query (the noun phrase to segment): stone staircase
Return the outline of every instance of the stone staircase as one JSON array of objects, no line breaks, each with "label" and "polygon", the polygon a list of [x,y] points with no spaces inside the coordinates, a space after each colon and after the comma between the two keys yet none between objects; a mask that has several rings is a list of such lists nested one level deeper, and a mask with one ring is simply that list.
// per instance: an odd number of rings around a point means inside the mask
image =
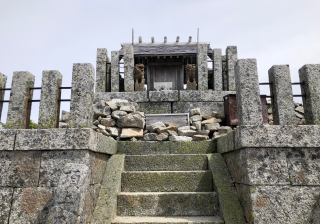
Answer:
[{"label": "stone staircase", "polygon": [[191,154],[172,154],[165,152],[157,151],[156,154],[143,154],[137,149],[133,149],[129,152],[126,152],[124,169],[121,180],[121,191],[117,198],[117,217],[111,222],[115,224],[140,223],[192,223],[221,224],[225,222],[219,217],[219,201],[218,194],[213,191],[213,187],[212,172],[208,170],[208,166],[206,150],[195,148]]}]

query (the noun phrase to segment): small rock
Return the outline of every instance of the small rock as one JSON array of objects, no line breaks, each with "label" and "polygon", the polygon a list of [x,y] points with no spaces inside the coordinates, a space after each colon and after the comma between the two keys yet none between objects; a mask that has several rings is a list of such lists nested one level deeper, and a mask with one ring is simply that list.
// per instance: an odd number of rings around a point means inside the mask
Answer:
[{"label": "small rock", "polygon": [[129,140],[131,141],[139,141],[134,137]]},{"label": "small rock", "polygon": [[188,126],[181,126],[183,127],[179,127],[178,130],[190,130],[190,127]]},{"label": "small rock", "polygon": [[170,126],[176,126],[174,124],[169,122],[165,122],[165,124],[164,122],[165,126],[169,127]]},{"label": "small rock", "polygon": [[144,132],[144,135],[148,133],[148,130],[144,130],[143,134]]},{"label": "small rock", "polygon": [[98,125],[98,128],[102,130],[106,130],[106,127],[102,125]]},{"label": "small rock", "polygon": [[202,121],[202,117],[199,115],[193,115],[195,116],[191,116],[190,119],[192,122],[201,121]]},{"label": "small rock", "polygon": [[113,117],[111,118],[118,119],[123,116],[126,116],[128,114],[124,111],[122,111],[116,110],[118,111],[113,111],[111,115]]},{"label": "small rock", "polygon": [[103,125],[107,127],[114,127],[116,125],[116,121],[114,119],[110,118],[103,118],[101,121],[101,125]]},{"label": "small rock", "polygon": [[220,126],[220,124],[218,123],[212,123],[208,124],[205,124],[205,129],[211,131],[217,131]]},{"label": "small rock", "polygon": [[300,118],[301,119],[305,118],[303,117],[305,116],[298,112],[295,112],[296,117]]},{"label": "small rock", "polygon": [[178,130],[178,135],[181,136],[187,136],[191,137],[195,135],[196,133],[196,131],[192,130],[188,129],[190,130]]},{"label": "small rock", "polygon": [[163,127],[167,127],[160,121],[155,123],[154,123],[146,126],[146,130],[147,130],[152,133],[152,132],[156,132],[158,128]]},{"label": "small rock", "polygon": [[228,126],[221,126],[223,127],[219,127],[218,130],[219,134],[226,134],[232,131],[232,128]]},{"label": "small rock", "polygon": [[193,122],[192,125],[193,126],[197,129],[195,130],[201,130],[201,121],[195,121],[197,122]]},{"label": "small rock", "polygon": [[62,110],[60,121],[64,122],[68,122],[70,118],[70,112],[68,112],[64,110]]},{"label": "small rock", "polygon": [[117,121],[117,126],[121,128],[127,127],[138,128],[139,128],[143,129],[145,125],[145,119],[140,117],[134,116],[132,114],[128,114],[125,116],[120,117]]},{"label": "small rock", "polygon": [[109,106],[101,107],[96,104],[94,104],[93,107],[94,117],[105,116],[109,115],[111,114],[111,110]]},{"label": "small rock", "polygon": [[139,128],[123,128],[121,133],[120,138],[126,138],[139,137],[137,138],[143,137],[143,129]]},{"label": "small rock", "polygon": [[168,133],[162,133],[158,135],[155,137],[156,142],[157,141],[164,141],[168,139],[169,135]]},{"label": "small rock", "polygon": [[215,112],[217,111],[212,111],[212,112],[211,116],[217,118],[217,119],[221,119],[223,121],[225,119],[225,115],[223,113]]},{"label": "small rock", "polygon": [[193,138],[194,141],[201,141],[209,139],[209,136],[207,135],[194,135]]},{"label": "small rock", "polygon": [[293,103],[294,103],[295,108],[299,107],[299,103],[298,103],[294,101]]},{"label": "small rock", "polygon": [[202,125],[214,123],[219,123],[223,121],[220,119],[214,118],[210,118],[212,119],[205,120],[201,122]]},{"label": "small rock", "polygon": [[68,123],[60,122],[59,123],[59,128],[69,128],[69,124]]},{"label": "small rock", "polygon": [[295,107],[295,111],[299,112],[303,114],[304,114],[304,108],[301,106],[300,106],[296,108]]},{"label": "small rock", "polygon": [[269,115],[268,116],[269,121],[273,121],[273,115],[271,114]]},{"label": "small rock", "polygon": [[155,133],[148,133],[144,135],[143,140],[146,141],[155,141],[155,139],[157,136],[157,134]]},{"label": "small rock", "polygon": [[98,118],[99,123],[101,121],[102,117],[100,115]]},{"label": "small rock", "polygon": [[190,126],[190,130],[196,130],[198,129],[194,126]]},{"label": "small rock", "polygon": [[122,106],[120,107],[120,111],[130,112],[128,113],[132,112],[135,112],[135,106],[131,105],[124,105],[126,106]]},{"label": "small rock", "polygon": [[169,139],[169,141],[174,141],[174,142],[178,141],[187,142],[192,141],[192,137],[182,136],[170,136]]},{"label": "small rock", "polygon": [[110,136],[110,135],[106,130],[102,130],[99,132],[106,136]]},{"label": "small rock", "polygon": [[218,132],[214,132],[212,140],[216,140],[226,135],[227,134],[219,134]]},{"label": "small rock", "polygon": [[190,116],[196,115],[200,115],[201,114],[200,109],[201,108],[194,108],[196,109],[191,109],[190,114]]},{"label": "small rock", "polygon": [[169,130],[174,131],[175,131],[179,128],[175,126],[169,126],[167,127],[163,127],[157,128],[157,132],[158,134],[165,133]]},{"label": "small rock", "polygon": [[196,133],[196,135],[209,135],[210,131],[208,130],[197,130]]},{"label": "small rock", "polygon": [[106,127],[106,129],[112,137],[118,137],[119,136],[119,132],[118,128],[114,127]]},{"label": "small rock", "polygon": [[116,104],[114,103],[116,102],[110,101],[105,103],[110,107],[110,109],[113,111],[118,110],[118,108]]},{"label": "small rock", "polygon": [[107,106],[106,105],[105,101],[104,100],[100,100],[98,103],[98,106],[103,107]]},{"label": "small rock", "polygon": [[133,116],[137,116],[143,118],[145,118],[145,116],[144,112],[137,111],[132,113]]},{"label": "small rock", "polygon": [[171,136],[178,136],[177,132],[175,131],[168,130],[167,133]]},{"label": "small rock", "polygon": [[93,125],[98,126],[100,124],[99,120],[95,120],[93,123]]}]

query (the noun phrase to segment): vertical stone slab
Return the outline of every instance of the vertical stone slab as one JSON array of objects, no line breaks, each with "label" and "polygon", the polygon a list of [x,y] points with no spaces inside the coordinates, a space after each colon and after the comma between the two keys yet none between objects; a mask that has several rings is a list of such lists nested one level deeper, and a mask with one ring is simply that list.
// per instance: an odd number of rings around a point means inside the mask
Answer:
[{"label": "vertical stone slab", "polygon": [[93,119],[93,107],[92,109],[94,94],[94,70],[93,66],[89,63],[73,63],[72,84],[71,94],[70,113],[70,127],[75,128],[90,127]]},{"label": "vertical stone slab", "polygon": [[[6,88],[7,76],[3,75],[5,74],[0,73],[0,89],[1,89]],[[3,100],[4,100],[5,92],[3,89],[2,91],[0,90],[0,101]],[[0,102],[0,120],[1,122],[1,118],[3,106],[3,102]]]},{"label": "vertical stone slab", "polygon": [[215,91],[219,91],[223,90],[222,72],[222,53],[221,49],[213,49],[212,57],[213,59],[213,69],[214,75],[213,73],[214,81],[214,89]]},{"label": "vertical stone slab", "polygon": [[269,74],[270,90],[271,96],[273,96],[272,101],[273,123],[275,125],[289,125],[294,124],[295,120],[295,113],[294,109],[292,89],[289,65],[274,65],[269,69],[268,74]]},{"label": "vertical stone slab", "polygon": [[109,79],[108,74],[109,76],[108,68],[110,67],[107,63],[109,62],[108,53],[106,48],[98,48],[97,50],[96,69],[96,79],[95,92],[110,92],[110,86]]},{"label": "vertical stone slab", "polygon": [[237,106],[239,125],[262,125],[263,122],[261,105],[259,85],[259,81],[258,76],[256,59],[242,59],[237,61],[235,67],[235,73],[237,101]]},{"label": "vertical stone slab", "polygon": [[13,190],[15,189],[11,188],[0,188],[0,198],[3,200],[0,200],[0,223],[8,223],[12,202]]},{"label": "vertical stone slab", "polygon": [[42,78],[41,92],[41,96],[39,110],[39,118],[38,122],[39,128],[43,129],[48,128],[54,128],[58,127],[59,120],[58,118],[59,116],[60,102],[58,101],[60,96],[60,91],[59,87],[61,87],[62,83],[62,76],[60,72],[56,70],[46,70],[48,71],[43,71]]},{"label": "vertical stone slab", "polygon": [[133,92],[134,90],[134,53],[133,46],[131,45],[125,45],[123,46],[124,54],[124,58],[123,56],[124,62],[124,88],[125,92]]},{"label": "vertical stone slab", "polygon": [[308,64],[300,68],[299,71],[300,82],[302,83],[301,88],[302,95],[306,95],[303,98],[303,104],[306,123],[307,124],[320,124],[320,69],[320,64]]},{"label": "vertical stone slab", "polygon": [[235,71],[235,66],[237,59],[237,46],[228,46],[226,50],[227,63],[227,67],[228,89],[229,91],[233,91],[236,90]]},{"label": "vertical stone slab", "polygon": [[112,51],[111,54],[111,92],[119,92],[119,87],[120,83],[119,76],[119,51]]},{"label": "vertical stone slab", "polygon": [[29,89],[34,87],[34,82],[35,78],[30,72],[24,71],[20,71],[18,72],[14,72],[13,74],[11,87],[10,100],[8,111],[6,124],[8,129],[24,129],[28,128],[30,117],[30,110],[28,100],[32,98],[33,91]]},{"label": "vertical stone slab", "polygon": [[208,90],[208,75],[207,60],[207,56],[208,44],[203,44],[199,43],[197,47],[197,62],[198,80],[198,90]]}]

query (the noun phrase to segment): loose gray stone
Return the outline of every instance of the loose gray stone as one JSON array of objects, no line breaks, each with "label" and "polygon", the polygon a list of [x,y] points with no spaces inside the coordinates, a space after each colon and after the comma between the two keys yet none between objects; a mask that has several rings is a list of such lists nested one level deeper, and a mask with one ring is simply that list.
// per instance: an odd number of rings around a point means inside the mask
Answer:
[{"label": "loose gray stone", "polygon": [[124,69],[124,88],[125,92],[134,92],[134,53],[133,46],[131,45],[123,45],[123,51]]},{"label": "loose gray stone", "polygon": [[182,136],[169,136],[169,141],[174,141],[174,142],[178,141],[187,142],[192,141],[192,137]]},{"label": "loose gray stone", "polygon": [[238,115],[239,125],[261,125],[263,121],[262,116],[261,102],[260,98],[259,81],[258,77],[256,59],[241,59],[237,61],[235,68],[236,72],[236,83],[237,101]]},{"label": "loose gray stone", "polygon": [[157,135],[156,133],[147,133],[146,135],[145,133],[143,140],[146,141],[155,141],[155,139]]},{"label": "loose gray stone", "polygon": [[190,129],[193,130],[197,130],[195,126],[190,126]]},{"label": "loose gray stone", "polygon": [[60,121],[65,122],[67,122],[68,123],[70,119],[70,112],[68,112],[64,110],[62,110]]},{"label": "loose gray stone", "polygon": [[102,118],[101,121],[101,125],[103,125],[107,127],[114,127],[116,125],[116,121],[114,119],[108,118]]},{"label": "loose gray stone", "polygon": [[183,127],[179,127],[178,130],[190,130],[190,126],[181,126]]},{"label": "loose gray stone", "polygon": [[[29,98],[29,88],[34,88],[34,81],[35,77],[29,72],[24,72],[14,72],[13,74],[11,87],[10,98],[8,109],[6,125],[6,129],[27,129],[27,115],[28,111],[27,110],[27,106]],[[32,97],[32,90],[31,93]]]},{"label": "loose gray stone", "polygon": [[69,124],[68,123],[60,122],[59,123],[59,128],[69,128]]},{"label": "loose gray stone", "polygon": [[100,124],[99,120],[95,120],[93,123],[93,125],[98,126]]},{"label": "loose gray stone", "polygon": [[272,83],[270,88],[271,92],[270,94],[273,96],[272,103],[273,103],[272,107],[273,115],[273,125],[287,125],[294,124],[295,118],[293,99],[291,80],[290,74],[289,65],[274,65],[268,70],[269,76],[269,82]]},{"label": "loose gray stone", "polygon": [[223,90],[223,85],[222,68],[222,53],[221,49],[213,49],[212,53],[213,65],[213,86],[214,90],[219,91]]},{"label": "loose gray stone", "polygon": [[303,117],[305,116],[297,112],[295,112],[295,116],[301,119],[305,118]]},{"label": "loose gray stone", "polygon": [[110,92],[110,81],[109,83],[110,77],[110,72],[109,74],[110,65],[108,64],[106,64],[110,62],[110,60],[108,56],[108,52],[106,48],[98,48],[97,50],[96,69],[96,79],[95,92]]},{"label": "loose gray stone", "polygon": [[304,108],[301,106],[299,106],[295,108],[295,112],[296,111],[300,113],[304,114]]},{"label": "loose gray stone", "polygon": [[139,138],[143,137],[143,129],[139,128],[123,128],[121,132],[120,138],[130,138],[135,137]]},{"label": "loose gray stone", "polygon": [[236,90],[236,78],[237,76],[235,70],[235,66],[238,58],[237,57],[237,47],[235,46],[228,46],[226,50],[227,63],[227,67],[228,75],[227,73],[228,81],[228,89],[229,91],[233,91]]},{"label": "loose gray stone", "polygon": [[215,132],[214,131],[212,140],[217,140],[221,138],[222,137],[226,136],[228,134],[221,134],[217,132]]},{"label": "loose gray stone", "polygon": [[120,117],[117,121],[117,126],[121,128],[128,127],[138,128],[142,128],[143,129],[145,125],[145,119],[137,116],[134,116],[130,114],[128,114],[128,115]]},{"label": "loose gray stone", "polygon": [[141,112],[137,111],[132,113],[133,116],[137,116],[141,118],[145,118],[145,116],[144,112]]},{"label": "loose gray stone", "polygon": [[199,141],[208,140],[209,139],[208,135],[194,135],[193,138],[194,141]]},{"label": "loose gray stone", "polygon": [[208,130],[197,130],[196,133],[198,135],[209,135],[210,131]]},{"label": "loose gray stone", "polygon": [[312,124],[316,125],[320,124],[320,108],[319,110],[320,100],[319,96],[320,94],[320,64],[308,64],[300,68],[299,71],[300,82],[304,82],[304,85],[301,85],[301,91],[302,95],[306,95],[303,98],[303,104],[306,123],[307,124]]},{"label": "loose gray stone", "polygon": [[130,112],[128,113],[132,112],[135,112],[135,106],[133,105],[129,105],[125,106],[121,106],[120,109],[121,111]]},{"label": "loose gray stone", "polygon": [[175,131],[168,130],[167,132],[169,135],[170,136],[178,136],[177,132]]},{"label": "loose gray stone", "polygon": [[195,121],[197,122],[193,122],[192,125],[193,126],[197,129],[195,130],[201,130],[201,121]]},{"label": "loose gray stone", "polygon": [[112,137],[118,137],[119,135],[119,129],[115,127],[106,127],[106,129]]},{"label": "loose gray stone", "polygon": [[118,108],[115,102],[111,101],[109,101],[105,103],[110,107],[110,109],[113,111],[118,110]]},{"label": "loose gray stone", "polygon": [[218,131],[218,129],[220,126],[220,124],[218,123],[211,123],[209,124],[205,124],[205,129],[209,131]]},{"label": "loose gray stone", "polygon": [[191,109],[190,114],[190,116],[197,115],[201,115],[200,108],[194,108],[196,109]]},{"label": "loose gray stone", "polygon": [[192,122],[201,121],[202,121],[202,117],[199,115],[194,115],[190,117],[190,119]]},{"label": "loose gray stone", "polygon": [[91,127],[93,118],[93,111],[92,107],[93,103],[94,85],[94,69],[92,65],[88,63],[73,63],[72,84],[71,94],[70,111],[70,128]]},{"label": "loose gray stone", "polygon": [[124,111],[113,111],[111,115],[113,117],[111,118],[118,119],[123,116],[126,116],[128,114]]},{"label": "loose gray stone", "polygon": [[208,90],[208,77],[207,58],[208,44],[200,43],[197,46],[197,62],[198,80],[198,90]]},{"label": "loose gray stone", "polygon": [[93,107],[94,117],[96,118],[100,116],[105,117],[111,114],[111,110],[109,106],[101,106],[97,103],[98,104],[94,104]]},{"label": "loose gray stone", "polygon": [[168,139],[169,135],[168,133],[162,133],[158,135],[155,137],[156,142],[157,141],[164,141]]},{"label": "loose gray stone", "polygon": [[156,102],[161,101],[159,102],[170,101],[179,101],[179,95],[178,90],[163,90],[161,91],[149,91],[149,96],[150,102]]},{"label": "loose gray stone", "polygon": [[119,92],[120,90],[119,69],[119,51],[112,51],[111,54],[111,92]]},{"label": "loose gray stone", "polygon": [[196,133],[196,131],[192,130],[178,130],[178,135],[181,136],[187,136],[191,137],[195,135]]},{"label": "loose gray stone", "polygon": [[225,116],[224,113],[219,112],[215,111],[212,111],[212,112],[211,116],[215,118],[220,119],[223,121],[225,120]]},{"label": "loose gray stone", "polygon": [[156,132],[158,128],[163,127],[167,127],[161,122],[157,122],[146,126],[146,130],[148,130],[150,132]]}]

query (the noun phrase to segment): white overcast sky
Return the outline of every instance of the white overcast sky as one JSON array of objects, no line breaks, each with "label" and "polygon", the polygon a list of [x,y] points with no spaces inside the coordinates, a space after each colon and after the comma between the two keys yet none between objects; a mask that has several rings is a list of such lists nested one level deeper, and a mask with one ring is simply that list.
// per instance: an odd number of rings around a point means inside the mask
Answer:
[{"label": "white overcast sky", "polygon": [[[290,64],[292,81],[299,82],[298,69],[305,64],[320,63],[320,0],[314,0],[219,0],[126,0],[117,1],[49,0],[43,1],[27,0],[0,0],[0,72],[8,76],[7,88],[11,86],[11,78],[14,71],[29,71],[36,77],[35,86],[40,87],[42,70],[59,70],[63,76],[63,86],[71,86],[72,63],[92,63],[96,68],[96,48],[107,48],[109,53],[113,50],[120,50],[120,42],[131,42],[131,28],[135,29],[135,41],[141,35],[144,42],[150,42],[151,36],[155,37],[156,42],[162,42],[164,36],[168,36],[168,42],[175,41],[176,36],[180,36],[180,41],[185,43],[190,35],[195,42],[198,27],[200,31],[200,41],[209,42],[212,48],[221,48],[224,53],[227,45],[236,45],[238,49],[238,58],[257,58],[260,82],[268,82],[268,69],[274,64]],[[34,103],[31,119],[37,122],[38,111],[38,103]],[[4,113],[1,120],[4,121],[8,109],[4,108]],[[61,98],[70,98],[67,90]],[[63,109],[69,110],[68,104],[64,103]],[[260,92],[269,94],[267,87]],[[298,86],[294,91],[298,95],[300,90]],[[34,99],[39,99],[39,95],[35,92]],[[6,92],[7,100],[10,92]]]}]

